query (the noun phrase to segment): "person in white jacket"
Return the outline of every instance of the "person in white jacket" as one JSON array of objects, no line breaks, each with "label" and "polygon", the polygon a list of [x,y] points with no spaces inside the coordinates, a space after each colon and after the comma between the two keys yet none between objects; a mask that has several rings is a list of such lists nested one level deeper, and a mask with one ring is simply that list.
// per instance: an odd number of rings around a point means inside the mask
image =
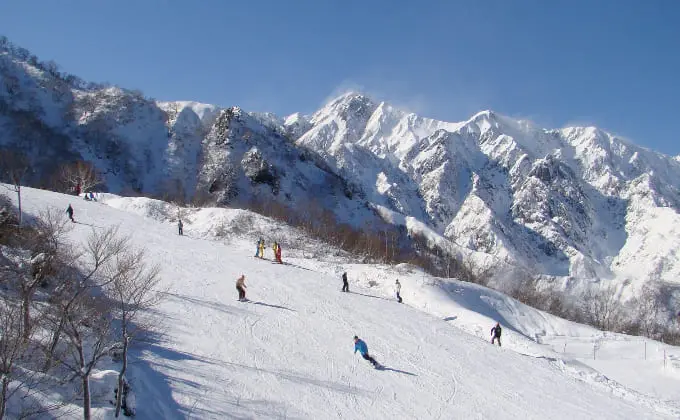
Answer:
[{"label": "person in white jacket", "polygon": [[400,295],[401,288],[401,284],[397,278],[395,285],[396,296],[399,303],[402,303],[402,299]]}]

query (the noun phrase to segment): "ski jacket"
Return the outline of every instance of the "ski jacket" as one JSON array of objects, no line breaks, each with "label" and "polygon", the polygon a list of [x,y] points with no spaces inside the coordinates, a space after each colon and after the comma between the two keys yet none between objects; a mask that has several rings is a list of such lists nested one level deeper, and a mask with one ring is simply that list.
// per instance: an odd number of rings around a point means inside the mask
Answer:
[{"label": "ski jacket", "polygon": [[347,273],[343,273],[342,277],[343,283],[347,283],[348,281],[347,277]]},{"label": "ski jacket", "polygon": [[499,324],[498,326],[496,326],[491,329],[491,335],[497,337],[501,337],[502,328]]},{"label": "ski jacket", "polygon": [[395,285],[395,287],[396,293],[400,293],[401,288],[401,284],[397,281]]},{"label": "ski jacket", "polygon": [[183,224],[181,220],[179,221],[178,222],[178,227],[181,228],[183,227]]},{"label": "ski jacket", "polygon": [[236,286],[239,287],[244,288],[246,287],[244,283],[245,282],[245,278],[242,276],[237,279]]},{"label": "ski jacket", "polygon": [[355,346],[354,352],[355,354],[358,350],[362,356],[368,354],[368,349],[366,343],[362,340],[360,339],[356,341]]},{"label": "ski jacket", "polygon": [[73,214],[74,211],[72,207],[69,205],[66,211],[69,214]]}]

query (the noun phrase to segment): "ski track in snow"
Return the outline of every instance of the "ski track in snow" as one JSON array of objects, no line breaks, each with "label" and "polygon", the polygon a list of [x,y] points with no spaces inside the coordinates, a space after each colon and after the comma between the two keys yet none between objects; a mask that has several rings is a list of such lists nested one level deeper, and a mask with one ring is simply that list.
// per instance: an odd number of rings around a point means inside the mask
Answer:
[{"label": "ski track in snow", "polygon": [[[77,220],[70,238],[80,244],[90,232],[119,223],[121,233],[130,235],[135,246],[147,248],[149,261],[160,263],[166,298],[153,313],[165,334],[156,342],[137,346],[129,374],[137,393],[138,419],[229,418],[321,418],[476,419],[496,418],[559,419],[679,418],[678,404],[662,402],[627,389],[604,376],[589,373],[563,361],[523,355],[510,348],[491,346],[486,340],[470,335],[438,316],[384,297],[374,288],[365,288],[350,278],[350,293],[341,293],[339,276],[329,276],[323,264],[293,259],[294,265],[280,265],[252,258],[252,242],[233,238],[230,244],[178,236],[173,225],[65,195],[25,188],[23,194],[25,211],[34,214],[51,204],[61,210],[73,203]],[[366,339],[371,354],[386,368],[377,371],[352,351],[354,334]],[[235,279],[245,273],[248,302],[236,301]],[[510,330],[503,340],[519,342],[526,339]],[[107,416],[108,410],[97,408],[96,415]],[[189,222],[184,229],[191,234]]]}]

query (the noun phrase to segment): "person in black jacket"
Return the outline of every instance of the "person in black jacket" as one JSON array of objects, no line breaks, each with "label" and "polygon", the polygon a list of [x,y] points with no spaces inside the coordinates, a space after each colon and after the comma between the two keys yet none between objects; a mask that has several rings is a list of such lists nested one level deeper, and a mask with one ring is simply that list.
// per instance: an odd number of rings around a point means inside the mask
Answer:
[{"label": "person in black jacket", "polygon": [[501,324],[497,322],[496,326],[491,329],[491,333],[492,337],[491,343],[494,344],[494,342],[497,338],[499,347],[501,346],[501,337],[502,329],[500,325]]},{"label": "person in black jacket", "polygon": [[69,203],[68,209],[67,207],[66,213],[67,213],[69,217],[72,222],[75,222],[74,217],[73,218],[74,211],[71,205]]},{"label": "person in black jacket", "polygon": [[178,221],[178,231],[180,236],[183,236],[183,223],[180,218]]},{"label": "person in black jacket", "polygon": [[342,292],[349,292],[349,287],[348,283],[347,274],[345,271],[342,276],[343,283]]}]

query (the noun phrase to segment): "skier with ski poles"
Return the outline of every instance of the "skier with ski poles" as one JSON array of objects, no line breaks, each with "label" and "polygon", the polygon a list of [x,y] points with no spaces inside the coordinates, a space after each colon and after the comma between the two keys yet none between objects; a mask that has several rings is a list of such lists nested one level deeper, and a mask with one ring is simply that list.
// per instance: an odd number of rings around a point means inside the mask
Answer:
[{"label": "skier with ski poles", "polygon": [[497,322],[496,326],[494,326],[491,330],[492,339],[491,341],[492,345],[497,338],[498,341],[498,345],[500,348],[501,344],[501,337],[502,329],[499,322]]}]

